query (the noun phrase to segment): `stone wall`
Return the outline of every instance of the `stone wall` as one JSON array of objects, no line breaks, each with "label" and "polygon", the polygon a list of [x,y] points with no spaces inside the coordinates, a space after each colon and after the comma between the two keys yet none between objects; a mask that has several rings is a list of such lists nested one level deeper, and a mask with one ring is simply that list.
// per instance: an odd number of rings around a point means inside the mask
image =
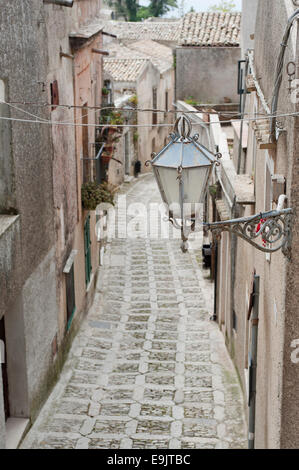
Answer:
[{"label": "stone wall", "polygon": [[[298,282],[299,262],[296,249],[298,242],[297,217],[295,217],[293,234],[292,257],[290,262],[284,257],[281,251],[270,255],[264,254],[239,238],[234,253],[236,257],[234,290],[232,298],[231,316],[235,310],[237,320],[235,332],[230,330],[229,323],[225,321],[226,338],[241,379],[245,395],[247,383],[245,370],[248,365],[249,338],[251,325],[247,319],[253,272],[260,276],[257,386],[255,448],[298,448],[298,437],[299,407],[296,398],[299,389],[297,365],[292,362],[291,355],[294,350],[291,346],[293,341],[299,338],[298,307]],[[276,207],[272,192],[272,185],[266,186],[266,171],[286,177],[286,192],[288,199],[288,207],[293,207],[298,210],[298,137],[298,123],[293,117],[281,118],[285,132],[281,134],[275,151],[259,149],[253,125],[249,125],[248,141],[245,173],[254,177],[256,206],[239,206],[237,217],[247,216]],[[294,4],[288,0],[277,2],[266,0],[259,0],[255,33],[255,61],[256,73],[267,102],[271,103],[275,76],[276,64],[284,31],[289,17],[294,11]],[[296,112],[296,107],[291,101],[288,92],[288,76],[284,71],[278,106],[279,113]],[[285,64],[291,60],[297,60],[296,39],[297,31],[295,26],[291,34],[285,58]],[[253,114],[258,109],[263,109],[259,98],[255,92],[248,96],[246,113]],[[221,276],[223,283],[227,276],[229,264],[226,262],[221,268]],[[231,293],[226,292],[226,299]]]},{"label": "stone wall", "polygon": [[176,100],[183,100],[190,96],[199,102],[204,104],[209,103],[216,104],[224,102],[224,98],[228,98],[235,103],[239,102],[239,97],[237,91],[238,67],[238,61],[241,57],[241,51],[239,47],[178,47],[176,50]]},{"label": "stone wall", "polygon": [[[5,294],[0,297],[0,317],[5,316],[9,395],[11,416],[34,419],[54,383],[73,333],[66,335],[66,304],[63,268],[71,249],[76,248],[79,252],[75,264],[75,281],[77,308],[76,326],[92,297],[94,282],[86,291],[83,229],[85,213],[81,212],[80,138],[76,149],[75,131],[74,127],[52,126],[32,123],[8,122],[0,128],[0,168],[5,170],[5,185],[0,180],[0,214],[9,212],[20,216],[0,215],[0,290]],[[70,59],[60,57],[60,51],[70,53],[69,32],[82,22],[88,22],[96,16],[100,5],[100,0],[80,1],[74,3],[74,9],[51,5],[44,5],[40,0],[25,0],[17,3],[6,0],[1,0],[0,17],[0,75],[2,95],[8,101],[45,103],[51,100],[50,84],[57,79],[60,103],[74,104],[73,71],[81,72]],[[90,43],[86,55],[88,59],[93,58],[88,83],[82,82],[89,93],[88,102],[96,105],[100,104],[101,84],[101,58],[91,54],[91,47],[101,48],[101,37]],[[43,119],[64,120],[71,123],[75,117],[73,109],[43,107],[26,105],[25,110]],[[92,266],[95,282],[98,263],[98,248],[95,231],[95,213],[91,217]],[[15,108],[1,105],[0,113],[17,119],[30,117]],[[0,447],[3,440],[3,407],[0,403]],[[74,19],[78,13],[77,7],[81,7],[81,15],[77,23]],[[94,128],[90,128],[90,142],[94,142]],[[81,57],[80,68],[85,68],[85,57]],[[7,23],[14,26],[7,29]],[[95,116],[89,122],[94,123]]]}]

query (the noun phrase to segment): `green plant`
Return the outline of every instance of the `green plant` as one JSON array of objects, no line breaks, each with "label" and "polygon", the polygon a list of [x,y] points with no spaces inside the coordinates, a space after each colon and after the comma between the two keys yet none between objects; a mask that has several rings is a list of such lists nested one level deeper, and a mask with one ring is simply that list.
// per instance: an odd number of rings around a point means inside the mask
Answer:
[{"label": "green plant", "polygon": [[82,203],[83,209],[90,210],[95,210],[98,205],[102,203],[108,203],[114,205],[114,199],[113,188],[109,184],[105,182],[101,184],[94,182],[83,183],[81,190]]},{"label": "green plant", "polygon": [[132,105],[137,106],[138,104],[138,99],[137,95],[133,95],[129,100],[129,101]]},{"label": "green plant", "polygon": [[135,145],[138,141],[139,137],[139,136],[138,132],[134,132],[133,137],[133,141]]},{"label": "green plant", "polygon": [[126,21],[131,21],[133,22],[138,21],[137,16],[137,12],[139,7],[138,2],[137,0],[127,0],[119,1],[115,2],[115,0],[108,0],[108,5],[110,6],[114,6],[116,9],[117,16],[124,17]]},{"label": "green plant", "polygon": [[111,114],[111,117],[110,124],[115,125],[122,125],[124,123],[124,119],[121,113],[119,112],[114,112],[114,110]]},{"label": "green plant", "polygon": [[109,92],[108,88],[104,87],[102,89],[102,95],[108,95],[109,93]]},{"label": "green plant", "polygon": [[124,17],[125,20],[130,22],[143,21],[143,20],[153,16],[158,17],[162,16],[166,13],[172,8],[177,8],[177,0],[150,0],[149,5],[145,6],[139,5],[139,0],[108,0],[108,5],[116,7],[116,13],[118,17]]},{"label": "green plant", "polygon": [[150,16],[156,17],[160,17],[164,15],[166,13],[172,8],[178,8],[177,1],[178,0],[151,0],[148,8]]},{"label": "green plant", "polygon": [[184,102],[190,105],[195,106],[198,104],[198,100],[197,102],[192,96],[187,97],[184,101],[186,101]]},{"label": "green plant", "polygon": [[210,185],[208,189],[209,189],[209,193],[211,196],[211,197],[215,198],[217,194],[217,184],[213,184],[215,185]]},{"label": "green plant", "polygon": [[113,126],[121,125],[124,123],[124,119],[121,113],[110,109],[111,110],[106,110],[102,111],[100,118],[100,124],[106,124],[115,125]]}]

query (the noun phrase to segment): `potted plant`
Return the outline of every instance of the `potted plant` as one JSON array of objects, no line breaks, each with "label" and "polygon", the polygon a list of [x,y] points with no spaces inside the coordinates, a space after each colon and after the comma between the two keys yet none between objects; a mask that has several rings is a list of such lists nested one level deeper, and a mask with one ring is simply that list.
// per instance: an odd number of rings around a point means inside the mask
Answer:
[{"label": "potted plant", "polygon": [[100,184],[95,181],[92,182],[84,183],[81,189],[82,205],[85,210],[95,210],[98,205],[102,203],[108,203],[114,205],[114,195],[112,186],[105,182],[105,183]]},{"label": "potted plant", "polygon": [[103,96],[107,96],[109,93],[109,89],[105,87],[103,87],[102,90],[102,94]]}]

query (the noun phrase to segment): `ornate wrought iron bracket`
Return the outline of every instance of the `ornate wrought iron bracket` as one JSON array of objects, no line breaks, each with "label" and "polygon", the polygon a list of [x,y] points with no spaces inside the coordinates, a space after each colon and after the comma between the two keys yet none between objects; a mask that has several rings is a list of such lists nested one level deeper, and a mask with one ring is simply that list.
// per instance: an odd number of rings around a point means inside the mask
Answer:
[{"label": "ornate wrought iron bracket", "polygon": [[212,233],[214,239],[221,237],[222,232],[228,232],[241,238],[259,250],[266,253],[273,253],[282,249],[283,254],[289,259],[291,255],[292,224],[294,214],[293,209],[290,208],[279,211],[273,211],[257,214],[251,217],[237,219],[220,222],[202,224]]}]

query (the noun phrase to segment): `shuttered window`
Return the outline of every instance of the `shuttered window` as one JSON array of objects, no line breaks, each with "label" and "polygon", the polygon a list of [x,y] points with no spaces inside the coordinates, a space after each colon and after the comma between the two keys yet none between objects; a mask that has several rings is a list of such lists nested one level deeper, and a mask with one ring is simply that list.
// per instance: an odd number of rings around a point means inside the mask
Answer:
[{"label": "shuttered window", "polygon": [[55,110],[57,105],[59,105],[59,97],[58,84],[57,80],[56,80],[52,82],[50,86],[51,93],[51,97],[52,111]]},{"label": "shuttered window", "polygon": [[74,266],[73,264],[69,272],[66,276],[66,288],[67,310],[67,327],[69,330],[76,308],[75,299],[75,295],[74,274]]}]

